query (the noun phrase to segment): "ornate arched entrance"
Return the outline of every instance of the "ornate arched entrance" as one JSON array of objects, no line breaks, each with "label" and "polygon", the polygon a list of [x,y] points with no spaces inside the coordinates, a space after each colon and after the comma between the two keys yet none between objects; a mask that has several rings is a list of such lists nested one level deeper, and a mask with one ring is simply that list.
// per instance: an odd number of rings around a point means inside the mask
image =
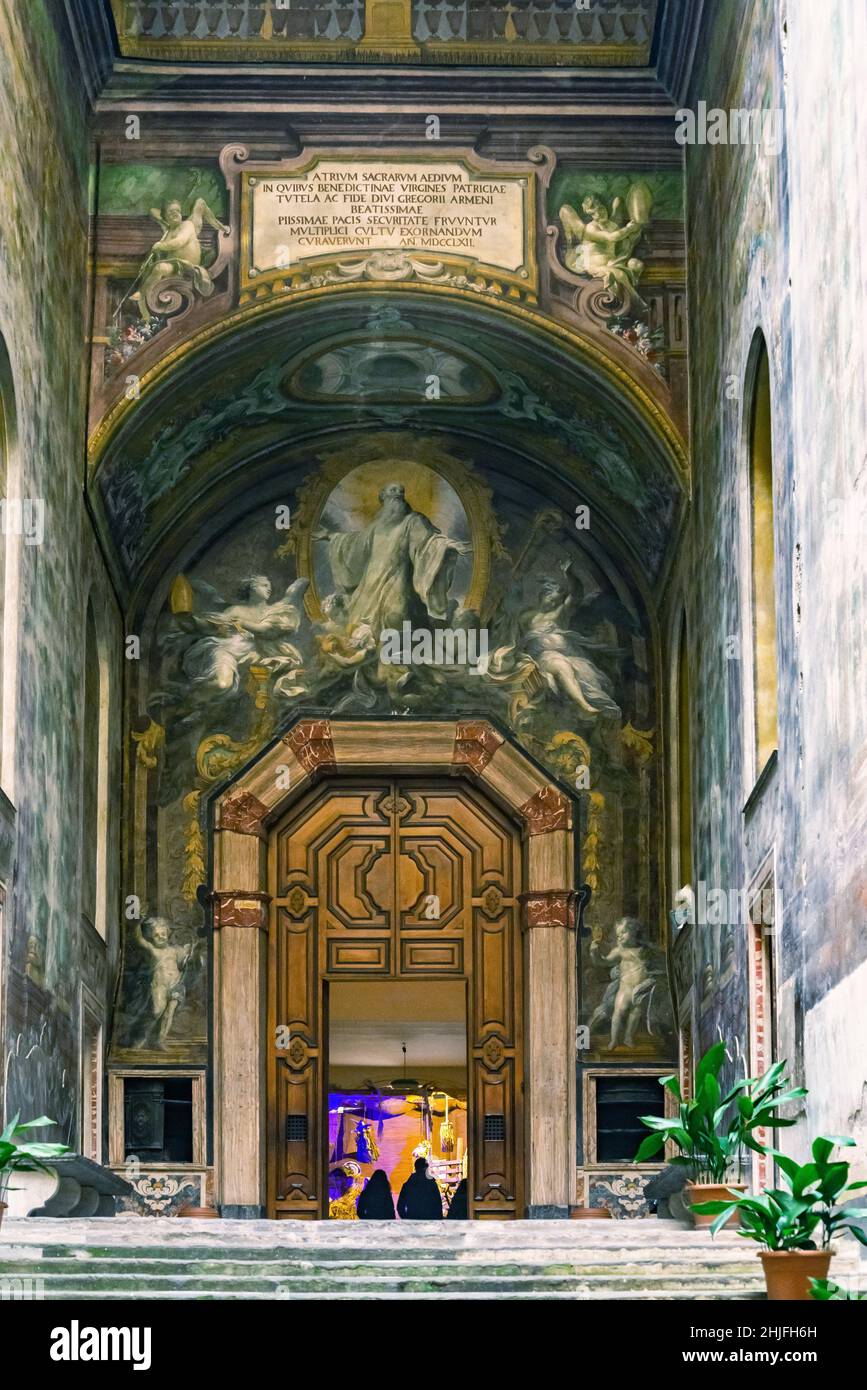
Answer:
[{"label": "ornate arched entrance", "polygon": [[[471,1179],[477,1216],[561,1215],[574,1199],[575,1092],[575,957],[574,826],[572,802],[488,721],[324,720],[300,721],[247,769],[215,802],[213,839],[215,948],[216,1178],[223,1214],[321,1215],[322,988],[329,980],[374,974],[391,978],[456,976],[470,981],[470,1047],[473,1077],[475,1156]],[[444,908],[438,929],[412,912],[420,890],[431,886]],[[270,1028],[289,1026],[287,1055],[277,1056]],[[401,860],[405,884],[417,874],[415,897],[401,908]]]}]

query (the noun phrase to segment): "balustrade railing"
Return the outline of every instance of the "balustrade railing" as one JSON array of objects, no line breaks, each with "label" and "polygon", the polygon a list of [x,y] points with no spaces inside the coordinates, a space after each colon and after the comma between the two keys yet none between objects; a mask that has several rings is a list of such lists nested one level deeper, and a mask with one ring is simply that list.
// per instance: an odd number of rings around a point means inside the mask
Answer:
[{"label": "balustrade railing", "polygon": [[553,0],[189,0],[112,0],[123,51],[133,54],[163,49],[168,56],[200,56],[224,45],[226,57],[264,56],[268,46],[275,57],[288,56],[290,50],[334,46],[335,57],[371,56],[371,50],[399,48],[402,56],[430,61],[439,56],[447,61],[497,61],[500,52],[507,62],[551,60],[578,63],[647,62],[659,0]]}]

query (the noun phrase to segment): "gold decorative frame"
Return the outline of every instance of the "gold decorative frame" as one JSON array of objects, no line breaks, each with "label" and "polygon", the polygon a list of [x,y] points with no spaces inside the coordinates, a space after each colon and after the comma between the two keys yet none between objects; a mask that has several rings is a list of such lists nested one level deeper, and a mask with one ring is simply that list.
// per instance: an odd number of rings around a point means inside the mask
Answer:
[{"label": "gold decorative frame", "polygon": [[310,584],[305,599],[305,607],[312,620],[321,621],[324,617],[315,584],[312,535],[331,493],[349,473],[362,464],[379,462],[387,452],[397,458],[401,455],[441,476],[456,492],[469,522],[473,548],[473,571],[463,606],[476,613],[481,610],[490,578],[492,556],[501,548],[500,530],[493,508],[490,490],[474,474],[470,466],[455,459],[433,440],[408,434],[398,435],[370,435],[361,451],[357,444],[331,454],[308,484],[300,490],[296,517],[286,542],[277,550],[279,555],[295,553],[298,576],[309,578]]},{"label": "gold decorative frame", "polygon": [[483,160],[465,149],[387,149],[371,154],[360,153],[357,148],[338,147],[333,150],[312,149],[294,159],[244,168],[240,171],[241,232],[240,237],[240,303],[259,294],[268,286],[278,293],[292,293],[309,288],[308,277],[339,259],[364,255],[364,248],[345,248],[336,254],[333,250],[308,257],[292,267],[259,272],[251,268],[253,232],[253,201],[251,187],[259,179],[279,180],[300,178],[312,172],[322,162],[364,166],[416,163],[427,168],[454,164],[466,170],[470,177],[521,184],[523,208],[523,264],[515,272],[466,256],[422,248],[404,247],[415,259],[431,263],[439,263],[511,286],[523,295],[537,296],[539,279],[537,256],[537,167],[528,163]]}]

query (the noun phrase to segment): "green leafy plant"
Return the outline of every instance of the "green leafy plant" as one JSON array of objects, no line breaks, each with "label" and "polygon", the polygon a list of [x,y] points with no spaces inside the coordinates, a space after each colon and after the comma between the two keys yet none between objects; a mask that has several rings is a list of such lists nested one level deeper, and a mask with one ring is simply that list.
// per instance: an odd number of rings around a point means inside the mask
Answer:
[{"label": "green leafy plant", "polygon": [[786,1061],[774,1063],[762,1076],[741,1078],[723,1095],[720,1078],[726,1055],[726,1044],[720,1040],[706,1052],[697,1065],[693,1097],[684,1099],[676,1073],[660,1078],[660,1084],[674,1096],[678,1103],[677,1117],[643,1116],[640,1120],[652,1131],[642,1142],[635,1156],[635,1162],[647,1162],[662,1150],[667,1141],[673,1142],[680,1152],[671,1162],[687,1167],[693,1180],[702,1183],[722,1184],[735,1167],[740,1180],[744,1148],[764,1153],[764,1146],[756,1139],[755,1131],[792,1126],[796,1121],[779,1115],[780,1105],[803,1098],[807,1093],[803,1088],[791,1087],[785,1073]]},{"label": "green leafy plant", "polygon": [[816,1301],[867,1301],[867,1294],[845,1289],[831,1280],[810,1278],[810,1297]]},{"label": "green leafy plant", "polygon": [[767,1150],[777,1161],[787,1188],[767,1189],[760,1195],[696,1204],[692,1209],[698,1213],[717,1215],[710,1229],[715,1234],[736,1211],[740,1215],[740,1236],[756,1241],[770,1251],[780,1251],[828,1249],[834,1236],[848,1230],[860,1243],[867,1245],[867,1233],[858,1222],[867,1216],[867,1209],[838,1204],[846,1195],[867,1186],[867,1181],[848,1183],[850,1163],[831,1158],[835,1146],[853,1147],[855,1141],[847,1137],[818,1137],[812,1144],[812,1161],[802,1165],[775,1150]]},{"label": "green leafy plant", "polygon": [[47,1171],[47,1161],[69,1151],[68,1146],[61,1143],[27,1142],[27,1136],[32,1130],[55,1125],[56,1122],[45,1116],[21,1123],[17,1113],[0,1135],[0,1201],[5,1201],[6,1194],[11,1188],[10,1180],[15,1172],[28,1171]]}]

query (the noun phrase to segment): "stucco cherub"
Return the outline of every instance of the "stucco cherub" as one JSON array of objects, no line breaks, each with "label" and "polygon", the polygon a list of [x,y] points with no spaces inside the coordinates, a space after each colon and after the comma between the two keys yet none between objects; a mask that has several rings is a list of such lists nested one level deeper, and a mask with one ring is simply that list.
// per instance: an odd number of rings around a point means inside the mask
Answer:
[{"label": "stucco cherub", "polygon": [[601,931],[594,931],[590,947],[590,956],[594,964],[611,964],[611,982],[590,1021],[591,1033],[599,1024],[610,1022],[609,1051],[621,1046],[633,1047],[637,1031],[643,1016],[647,1014],[647,1031],[652,1034],[652,1018],[653,996],[665,972],[662,953],[642,941],[642,925],[635,917],[624,917],[617,922],[614,929],[614,945],[606,955],[602,951]]},{"label": "stucco cherub", "polygon": [[139,272],[140,288],[128,297],[137,307],[144,322],[150,322],[152,316],[148,301],[155,287],[165,280],[179,276],[189,279],[198,295],[205,299],[214,293],[214,284],[207,269],[202,264],[202,248],[200,237],[205,223],[224,235],[229,235],[230,229],[218,220],[203,197],[198,197],[193,204],[190,214],[184,217],[180,201],[172,200],[166,203],[163,209],[151,208],[151,214],[163,230],[163,234],[150,250]]},{"label": "stucco cherub", "polygon": [[619,312],[640,318],[647,314],[648,307],[636,290],[645,263],[632,254],[650,219],[652,195],[646,184],[636,183],[629,188],[625,202],[619,196],[613,200],[610,211],[600,199],[591,194],[582,199],[581,209],[587,221],[569,203],[560,206],[559,215],[566,239],[565,264],[572,271],[602,280],[607,289],[617,297]]}]

